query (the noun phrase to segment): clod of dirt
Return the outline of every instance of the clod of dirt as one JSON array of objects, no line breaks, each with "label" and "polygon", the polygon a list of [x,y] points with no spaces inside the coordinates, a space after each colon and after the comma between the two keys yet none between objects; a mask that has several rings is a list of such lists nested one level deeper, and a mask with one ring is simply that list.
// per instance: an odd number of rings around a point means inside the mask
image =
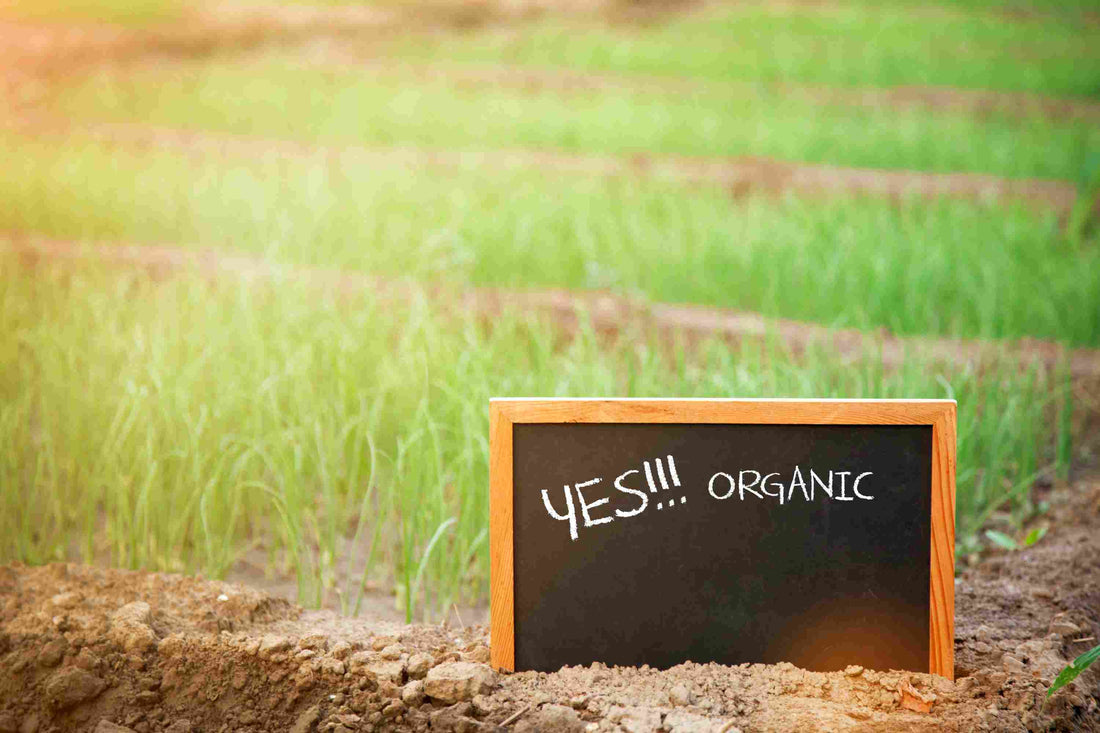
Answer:
[{"label": "clod of dirt", "polygon": [[548,704],[535,711],[524,716],[516,726],[517,733],[580,733],[585,727],[575,711],[571,707],[555,704]]},{"label": "clod of dirt", "polygon": [[905,709],[920,713],[927,713],[931,712],[932,706],[936,699],[936,695],[932,693],[922,693],[913,686],[907,678],[899,684],[898,691],[900,695],[900,706]]},{"label": "clod of dirt", "polygon": [[307,733],[312,730],[314,725],[321,717],[320,707],[315,705],[306,709],[300,714],[292,727],[290,728],[289,733]]},{"label": "clod of dirt", "polygon": [[470,662],[447,662],[432,668],[427,674],[424,687],[426,695],[433,699],[448,703],[453,703],[470,700],[476,695],[490,693],[497,684],[497,676],[487,665]]},{"label": "clod of dirt", "polygon": [[400,660],[402,657],[404,652],[401,646],[397,644],[389,644],[380,651],[379,656],[384,660]]},{"label": "clod of dirt", "polygon": [[406,666],[406,671],[410,679],[418,680],[423,679],[427,674],[434,664],[434,658],[430,655],[421,653],[411,655]]},{"label": "clod of dirt", "polygon": [[111,722],[105,719],[101,719],[95,729],[94,733],[136,733],[131,728],[125,727]]},{"label": "clod of dirt", "polygon": [[348,667],[352,673],[365,676],[379,683],[387,683],[391,685],[400,685],[404,682],[405,670],[405,663],[401,660],[385,660],[376,655],[369,652],[357,652],[351,656],[348,662]]},{"label": "clod of dirt", "polygon": [[401,700],[409,707],[418,707],[424,703],[426,696],[423,681],[415,680],[410,682],[402,688],[401,695]]},{"label": "clod of dirt", "polygon": [[151,613],[149,605],[145,602],[138,601],[126,605],[118,609],[111,617],[110,637],[128,652],[144,653],[154,647],[158,641],[151,625]]},{"label": "clod of dirt", "polygon": [[60,709],[66,709],[95,698],[106,688],[106,683],[100,678],[78,667],[69,667],[58,672],[46,683],[46,694],[50,704]]},{"label": "clod of dirt", "polygon": [[47,668],[52,668],[57,666],[62,660],[68,648],[68,644],[64,638],[59,638],[51,641],[44,645],[38,655],[37,662],[40,666]]},{"label": "clod of dirt", "polygon": [[685,706],[691,704],[693,697],[686,685],[679,684],[672,687],[668,695],[670,703],[675,706]]}]

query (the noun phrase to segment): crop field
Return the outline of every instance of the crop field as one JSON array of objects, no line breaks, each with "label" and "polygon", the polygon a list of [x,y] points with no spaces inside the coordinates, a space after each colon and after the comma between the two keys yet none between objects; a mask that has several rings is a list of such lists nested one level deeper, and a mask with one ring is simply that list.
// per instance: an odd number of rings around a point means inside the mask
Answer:
[{"label": "crop field", "polygon": [[[292,578],[300,602],[358,613],[367,594],[387,594],[407,619],[436,619],[453,607],[484,604],[488,589],[488,399],[496,396],[953,397],[959,402],[958,511],[960,567],[989,549],[988,529],[1018,539],[1044,521],[1043,490],[1067,480],[1095,423],[1100,365],[1100,20],[1094,3],[988,0],[699,3],[682,5],[574,3],[551,12],[413,2],[272,4],[247,33],[205,45],[174,43],[175,26],[223,39],[226,12],[160,0],[23,3],[0,4],[0,42],[26,25],[74,38],[65,57],[35,48],[0,61],[0,499],[0,562],[61,560],[225,577],[259,564],[258,583]],[[758,338],[688,337],[628,315],[610,326],[592,317],[593,294],[643,304],[681,304],[860,333],[858,348],[843,351],[776,332]],[[182,265],[166,268],[104,261],[103,247],[179,252]],[[571,319],[525,307],[522,294],[552,290],[577,302]],[[274,268],[275,277],[201,264],[218,258]],[[503,305],[493,314],[471,307],[467,295],[491,290]],[[376,12],[381,20],[341,29],[350,10]],[[295,275],[318,270],[341,277],[342,286]],[[296,26],[285,18],[308,11],[327,21]],[[959,347],[957,357],[924,347],[931,340]],[[121,40],[79,46],[108,28]],[[906,359],[884,359],[886,342],[902,346]],[[994,356],[969,359],[974,343]]]}]

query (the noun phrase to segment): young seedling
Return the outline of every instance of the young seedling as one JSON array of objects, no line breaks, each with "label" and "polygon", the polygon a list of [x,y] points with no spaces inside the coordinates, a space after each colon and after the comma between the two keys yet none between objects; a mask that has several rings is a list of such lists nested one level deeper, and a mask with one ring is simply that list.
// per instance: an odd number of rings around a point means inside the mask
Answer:
[{"label": "young seedling", "polygon": [[991,542],[1005,550],[1014,551],[1033,546],[1046,534],[1048,527],[1038,527],[1033,529],[1026,535],[1021,543],[1012,537],[1004,533],[994,530],[986,530],[985,535]]},{"label": "young seedling", "polygon": [[1100,645],[1098,645],[1078,657],[1070,664],[1065,667],[1057,676],[1054,681],[1048,689],[1047,694],[1047,699],[1055,692],[1071,682],[1075,679],[1086,669],[1100,658]]}]

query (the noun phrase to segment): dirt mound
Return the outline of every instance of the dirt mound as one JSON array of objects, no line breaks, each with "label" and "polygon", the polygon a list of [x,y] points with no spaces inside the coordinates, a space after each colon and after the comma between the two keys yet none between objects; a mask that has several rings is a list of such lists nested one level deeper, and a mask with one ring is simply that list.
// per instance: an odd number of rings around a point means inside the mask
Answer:
[{"label": "dirt mound", "polygon": [[288,602],[242,586],[176,576],[65,565],[0,568],[0,733],[246,731],[489,731],[511,726],[526,731],[706,731],[819,729],[840,730],[1100,730],[1100,673],[1090,671],[1048,701],[1044,688],[1067,660],[1086,650],[1100,631],[1100,480],[1083,480],[1049,498],[1057,508],[1050,532],[1036,547],[994,558],[968,570],[957,579],[957,683],[927,675],[853,668],[829,674],[804,671],[787,664],[726,666],[687,663],[665,671],[643,668],[572,667],[553,673],[494,674],[487,666],[488,640],[483,627],[412,626],[340,617],[328,611],[302,611]]}]

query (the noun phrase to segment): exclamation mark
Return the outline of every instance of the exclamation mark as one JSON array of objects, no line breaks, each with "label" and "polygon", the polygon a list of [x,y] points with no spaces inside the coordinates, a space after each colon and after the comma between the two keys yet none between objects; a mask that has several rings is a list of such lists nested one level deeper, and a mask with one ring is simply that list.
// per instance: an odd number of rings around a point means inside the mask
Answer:
[{"label": "exclamation mark", "polygon": [[[681,483],[676,468],[673,456],[668,454],[667,459],[669,471],[674,486],[680,489]],[[680,496],[680,505],[686,503],[686,496]],[[660,464],[658,461],[658,466],[660,470]],[[663,473],[662,475],[662,484],[663,482]]]},{"label": "exclamation mark", "polygon": [[[644,461],[644,470],[648,486],[651,493],[657,493],[657,488],[653,478],[652,470],[649,461]],[[657,505],[658,510],[663,509],[663,503],[659,502]]]},{"label": "exclamation mark", "polygon": [[[663,491],[669,491],[669,485],[664,470],[661,459],[655,459],[658,477]],[[669,500],[668,504],[672,509],[676,504],[675,497],[674,499]]]}]

